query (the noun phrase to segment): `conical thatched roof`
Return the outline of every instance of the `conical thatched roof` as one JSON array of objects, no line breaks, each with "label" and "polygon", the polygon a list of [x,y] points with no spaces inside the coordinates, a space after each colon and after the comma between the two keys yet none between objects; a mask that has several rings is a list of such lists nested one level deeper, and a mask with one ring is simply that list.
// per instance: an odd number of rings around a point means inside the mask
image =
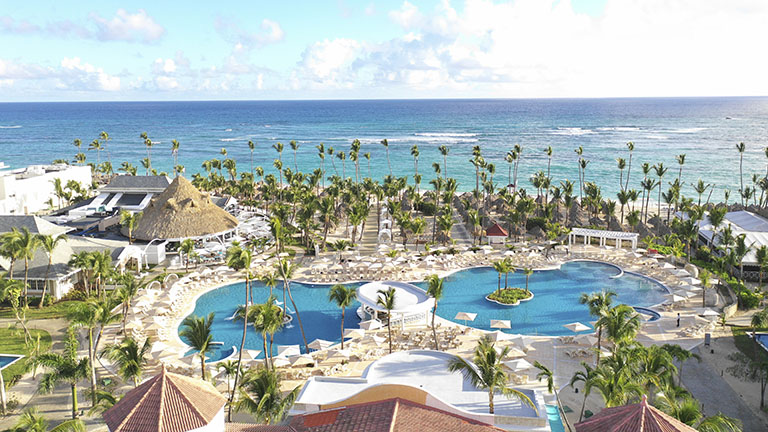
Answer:
[{"label": "conical thatched roof", "polygon": [[[238,225],[237,219],[211,202],[210,197],[197,189],[184,177],[179,176],[160,194],[153,198],[143,213],[143,215],[133,233],[134,238],[147,241],[155,239],[176,239],[202,236],[231,230]],[[123,233],[127,236],[127,230],[123,229]]]},{"label": "conical thatched roof", "polygon": [[695,432],[695,429],[664,413],[647,403],[647,399],[644,395],[641,403],[618,407],[606,408],[599,413],[575,425],[576,432]]}]

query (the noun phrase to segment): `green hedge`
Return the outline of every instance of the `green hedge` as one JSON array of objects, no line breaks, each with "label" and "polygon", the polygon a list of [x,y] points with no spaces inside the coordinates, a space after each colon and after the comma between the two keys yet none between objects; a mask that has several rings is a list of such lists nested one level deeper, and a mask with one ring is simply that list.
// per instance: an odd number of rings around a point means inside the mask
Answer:
[{"label": "green hedge", "polygon": [[519,288],[513,287],[515,288],[505,288],[498,291],[495,291],[488,296],[489,299],[502,303],[507,304],[514,304],[520,300],[528,299],[531,295],[525,289]]}]

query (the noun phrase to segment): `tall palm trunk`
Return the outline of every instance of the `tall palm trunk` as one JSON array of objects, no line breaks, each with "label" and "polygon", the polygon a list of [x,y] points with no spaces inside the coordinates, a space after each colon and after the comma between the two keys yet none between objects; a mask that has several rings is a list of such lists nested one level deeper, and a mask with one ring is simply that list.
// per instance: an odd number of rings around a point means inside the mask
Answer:
[{"label": "tall palm trunk", "polygon": [[247,277],[246,279],[245,302],[245,311],[243,319],[243,327],[240,348],[238,354],[238,359],[237,370],[233,385],[233,391],[230,396],[228,416],[228,420],[231,421],[232,407],[234,400],[234,396],[238,387],[238,382],[241,369],[243,351],[246,339],[248,318],[249,285]]},{"label": "tall palm trunk", "polygon": [[72,406],[72,419],[77,419],[78,405],[77,392],[77,388],[76,384],[70,384],[71,388]]},{"label": "tall palm trunk", "polygon": [[436,331],[435,321],[437,305],[437,301],[436,300],[432,313],[432,329],[435,346],[435,350],[438,351],[440,350],[439,345],[438,337]]},{"label": "tall palm trunk", "polygon": [[44,304],[46,294],[46,290],[48,282],[48,279],[50,268],[52,264],[52,256],[49,256],[49,260],[46,269],[45,277],[43,281],[43,288],[41,297],[40,302],[38,306],[38,309],[42,309]]},{"label": "tall palm trunk", "polygon": [[91,396],[92,406],[95,406],[97,402],[96,397],[96,382],[95,361],[93,330],[92,328],[88,328],[89,348],[90,376]]},{"label": "tall palm trunk", "polygon": [[392,342],[391,321],[391,316],[389,312],[387,312],[387,325],[388,333],[389,351],[390,355],[392,352]]},{"label": "tall palm trunk", "polygon": [[[287,287],[288,296],[294,309],[299,325],[302,337],[303,342],[306,350],[308,351],[308,347],[304,329],[303,326],[299,311],[292,296],[292,294],[290,290],[290,286]],[[287,280],[283,280],[286,285],[288,284]]]},{"label": "tall palm trunk", "polygon": [[342,334],[341,341],[341,348],[343,351],[344,347],[344,334],[343,336],[344,330],[345,310],[346,309],[342,307],[342,311],[341,328],[341,336]]},{"label": "tall palm trunk", "polygon": [[489,412],[490,414],[494,414],[494,389],[492,388],[488,390],[489,406]]}]

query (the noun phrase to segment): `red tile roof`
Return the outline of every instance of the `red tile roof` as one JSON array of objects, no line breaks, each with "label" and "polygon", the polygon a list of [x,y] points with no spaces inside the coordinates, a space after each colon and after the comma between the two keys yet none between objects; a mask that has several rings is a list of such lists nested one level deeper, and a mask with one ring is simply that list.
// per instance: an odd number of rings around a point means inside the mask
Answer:
[{"label": "red tile roof", "polygon": [[677,420],[648,404],[645,395],[641,403],[604,409],[599,413],[575,426],[577,432],[695,432],[695,429]]},{"label": "red tile roof", "polygon": [[104,413],[103,417],[111,432],[183,432],[202,427],[208,424],[224,406],[226,399],[209,383],[196,379],[170,373],[163,368],[160,373],[129,392],[116,404]]},{"label": "red tile roof", "polygon": [[226,432],[404,432],[499,432],[503,430],[490,425],[441,410],[398,398],[394,398],[313,413],[294,416],[289,420],[287,425],[279,426],[228,424]]},{"label": "red tile roof", "polygon": [[495,236],[502,237],[500,236],[506,237],[508,236],[508,232],[502,227],[497,223],[493,223],[495,224],[493,225],[486,230],[486,236]]}]

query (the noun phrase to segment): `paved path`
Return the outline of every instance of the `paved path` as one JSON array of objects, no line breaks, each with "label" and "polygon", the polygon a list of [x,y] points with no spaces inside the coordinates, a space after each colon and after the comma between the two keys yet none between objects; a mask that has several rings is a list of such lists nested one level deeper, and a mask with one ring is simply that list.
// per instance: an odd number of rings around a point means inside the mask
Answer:
[{"label": "paved path", "polygon": [[[706,416],[716,415],[719,411],[728,416],[740,419],[743,423],[743,431],[763,431],[768,430],[768,424],[754,414],[744,402],[739,394],[734,391],[721,376],[719,372],[712,369],[705,361],[699,362],[692,360],[685,363],[683,370],[683,382],[685,386],[703,405]],[[707,353],[701,353],[697,349],[692,352],[707,356]]]}]

